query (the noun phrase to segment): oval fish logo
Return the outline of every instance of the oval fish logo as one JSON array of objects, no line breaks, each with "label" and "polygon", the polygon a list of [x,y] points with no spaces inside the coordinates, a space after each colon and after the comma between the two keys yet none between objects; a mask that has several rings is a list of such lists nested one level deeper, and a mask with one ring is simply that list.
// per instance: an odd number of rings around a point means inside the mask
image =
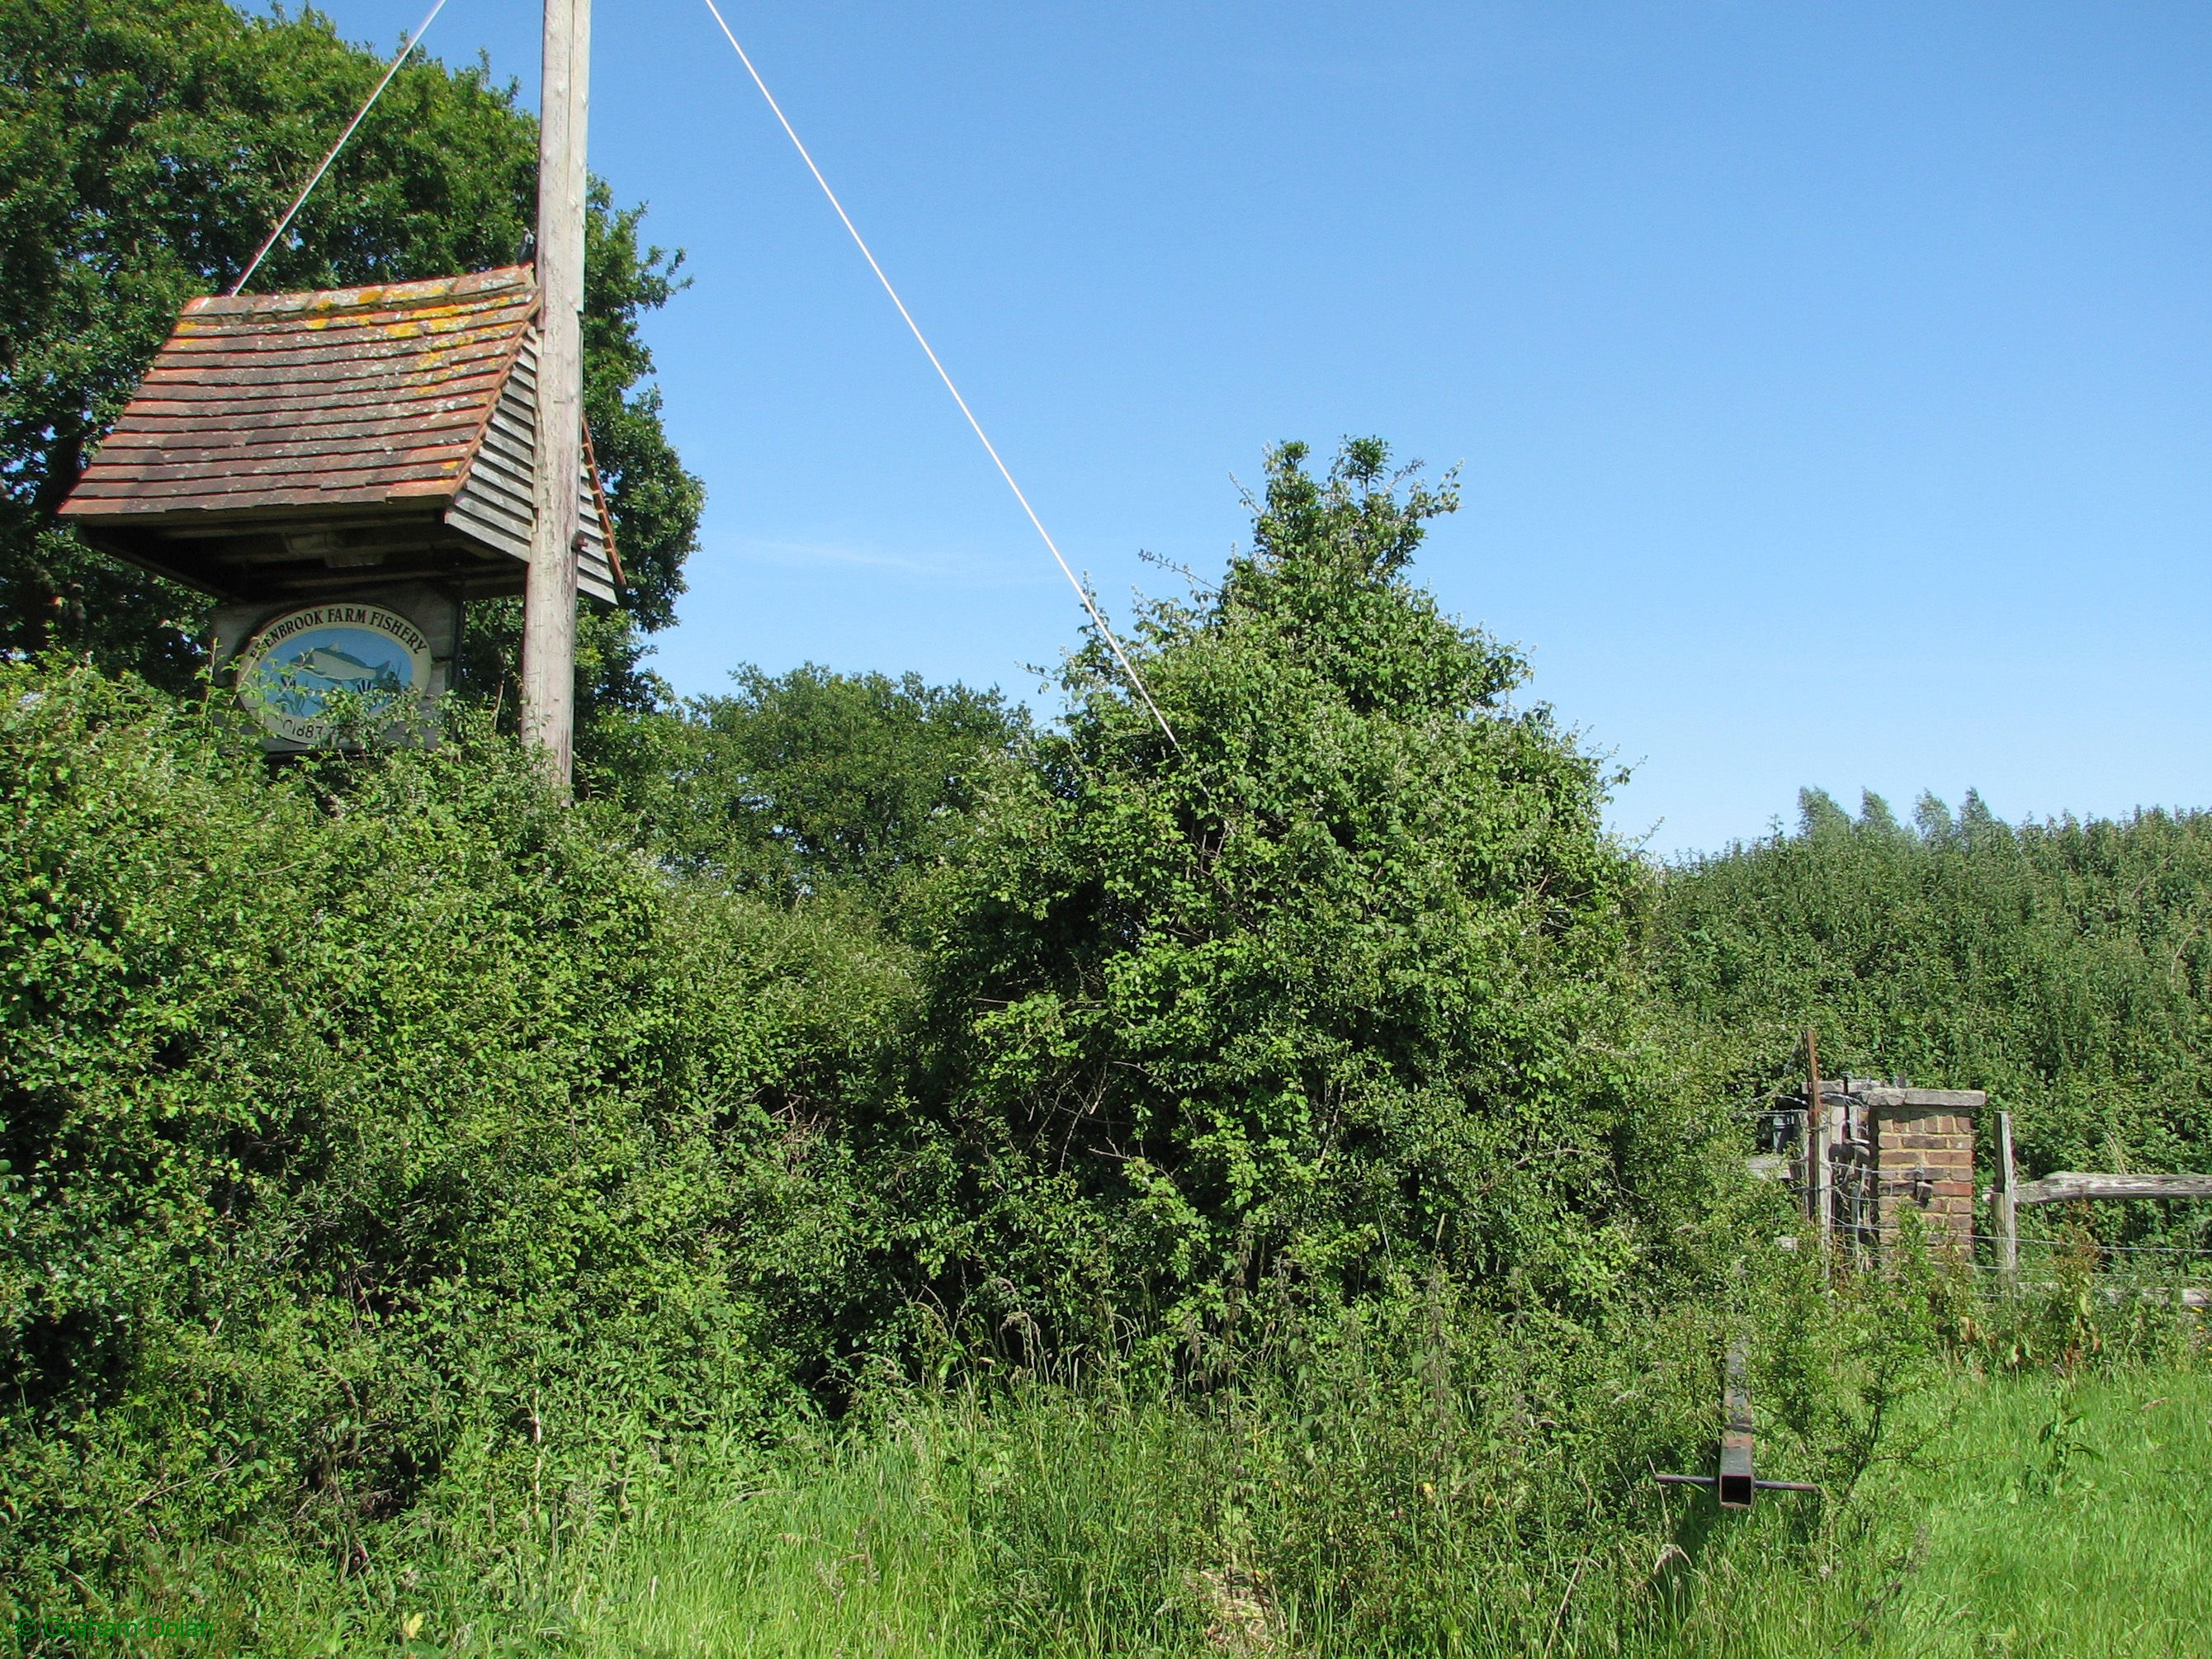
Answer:
[{"label": "oval fish logo", "polygon": [[320,605],[288,613],[265,625],[240,655],[236,682],[240,700],[270,735],[303,747],[323,744],[341,724],[402,725],[417,719],[430,668],[428,641],[419,629],[398,613],[371,605],[347,603]]}]

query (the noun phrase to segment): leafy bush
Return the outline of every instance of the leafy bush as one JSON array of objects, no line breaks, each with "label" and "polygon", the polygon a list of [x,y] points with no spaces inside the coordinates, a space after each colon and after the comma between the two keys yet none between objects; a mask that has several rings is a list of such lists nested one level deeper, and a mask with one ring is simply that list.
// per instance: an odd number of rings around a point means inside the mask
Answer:
[{"label": "leafy bush", "polygon": [[436,751],[277,771],[208,713],[76,668],[0,667],[0,809],[11,854],[0,922],[0,1549],[18,1592],[113,1577],[162,1540],[219,1540],[292,1513],[330,1559],[366,1559],[376,1528],[428,1493],[467,1494],[496,1537],[501,1492],[616,1488],[665,1436],[753,1429],[795,1411],[875,1315],[858,1254],[870,1208],[830,1131],[851,1102],[880,1089],[911,999],[903,955],[862,932],[682,886],[626,847],[596,811],[561,806],[514,748],[475,734]]},{"label": "leafy bush", "polygon": [[931,962],[944,1071],[927,1085],[945,1115],[949,1189],[937,1204],[962,1230],[919,1243],[929,1292],[1004,1331],[1050,1326],[1056,1341],[1114,1330],[1116,1320],[1221,1316],[1240,1285],[1279,1276],[1355,1293],[1432,1260],[1548,1297],[1603,1300],[1679,1237],[1660,1200],[1696,1190],[1715,1140],[1690,1091],[1666,1086],[1682,1063],[1646,1040],[1627,949],[1646,876],[1601,826],[1604,771],[1542,708],[1510,705],[1525,669],[1511,651],[1446,617],[1405,573],[1428,520],[1455,501],[1389,470],[1380,443],[1358,441],[1317,479],[1296,444],[1273,453],[1251,548],[1198,604],[1155,607],[1136,658],[1176,740],[1123,682],[1098,640],[1069,664],[1065,726],[1037,739],[1031,764],[1006,767],[940,897]]}]

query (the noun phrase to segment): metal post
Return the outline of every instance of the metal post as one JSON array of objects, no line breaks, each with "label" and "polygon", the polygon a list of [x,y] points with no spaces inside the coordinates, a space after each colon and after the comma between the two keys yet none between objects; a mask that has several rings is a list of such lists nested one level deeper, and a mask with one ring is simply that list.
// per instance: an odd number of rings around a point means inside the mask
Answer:
[{"label": "metal post", "polygon": [[2010,1114],[2001,1110],[1998,1115],[1997,1218],[1999,1228],[1999,1268],[2008,1277],[2016,1274],[2018,1243],[2017,1218],[2018,1208]]},{"label": "metal post", "polygon": [[1753,1423],[1749,1400],[1747,1356],[1745,1344],[1740,1340],[1731,1345],[1726,1355],[1723,1404],[1723,1425],[1717,1488],[1719,1504],[1727,1509],[1748,1509],[1753,1504],[1756,1484],[1753,1466]]},{"label": "metal post", "polygon": [[1829,1243],[1832,1226],[1827,1116],[1818,1061],[1815,1030],[1808,1027],[1805,1034],[1808,1060],[1808,1101],[1804,1161],[1807,1207],[1816,1246],[1825,1250]]},{"label": "metal post", "polygon": [[1754,1425],[1749,1394],[1747,1347],[1741,1337],[1732,1343],[1726,1354],[1722,1400],[1723,1428],[1717,1474],[1711,1475],[1655,1474],[1655,1481],[1662,1486],[1696,1486],[1713,1488],[1721,1508],[1734,1510],[1749,1510],[1758,1491],[1787,1491],[1810,1494],[1821,1489],[1813,1483],[1759,1479],[1754,1473]]},{"label": "metal post", "polygon": [[521,714],[524,740],[542,753],[556,780],[565,787],[571,775],[574,695],[577,508],[581,439],[580,312],[583,296],[590,0],[544,0],[537,250],[540,334],[536,387],[535,515],[524,610]]}]

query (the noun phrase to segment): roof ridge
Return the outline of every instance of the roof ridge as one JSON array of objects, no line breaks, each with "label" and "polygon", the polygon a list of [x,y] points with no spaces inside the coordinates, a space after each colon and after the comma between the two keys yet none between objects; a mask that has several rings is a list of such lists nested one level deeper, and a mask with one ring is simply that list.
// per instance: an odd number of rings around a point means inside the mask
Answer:
[{"label": "roof ridge", "polygon": [[186,302],[185,315],[250,316],[312,310],[322,311],[410,304],[510,289],[535,290],[534,266],[518,264],[457,275],[400,282],[360,284],[334,289],[232,295],[204,295]]}]

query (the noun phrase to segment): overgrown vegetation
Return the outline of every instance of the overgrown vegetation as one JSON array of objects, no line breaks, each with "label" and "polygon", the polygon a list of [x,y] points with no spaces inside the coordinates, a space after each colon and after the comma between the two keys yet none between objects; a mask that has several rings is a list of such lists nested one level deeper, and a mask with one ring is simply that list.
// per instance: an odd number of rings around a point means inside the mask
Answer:
[{"label": "overgrown vegetation", "polygon": [[[2147,811],[2125,820],[2004,824],[1970,793],[1959,814],[1924,796],[1909,828],[1871,794],[1856,821],[1822,793],[1806,792],[1800,829],[1668,872],[1662,884],[1655,959],[1668,999],[1712,1036],[1737,1096],[1753,1098],[1802,1066],[1792,1049],[1815,1024],[1830,1070],[1983,1090],[2013,1115],[2018,1154],[2030,1176],[2057,1169],[2171,1170],[2212,1169],[2212,813]],[[2203,1210],[2142,1205],[2099,1221],[2133,1242],[2208,1243]],[[1984,1157],[1996,1135],[1988,1123],[1980,1137]]]},{"label": "overgrown vegetation", "polygon": [[[1234,1465],[1232,1423],[1062,1395],[901,1402],[864,1432],[790,1451],[754,1469],[741,1495],[715,1483],[684,1483],[648,1504],[609,1558],[579,1565],[568,1640],[583,1653],[988,1655],[1042,1652],[1345,1653],[1491,1652],[1789,1658],[1824,1652],[1973,1659],[2004,1656],[2197,1655],[2212,1619],[2201,1472],[2212,1455],[2204,1373],[2124,1368],[2086,1379],[1937,1372],[1945,1412],[1923,1426],[1914,1459],[1881,1466],[1846,1522],[1808,1522],[1788,1498],[1728,1521],[1678,1504],[1669,1550],[1609,1516],[1549,1551],[1535,1541],[1502,1566],[1472,1552],[1437,1575],[1375,1547],[1373,1522],[1404,1527],[1378,1491],[1372,1509],[1302,1500],[1307,1519],[1344,1528],[1373,1552],[1366,1625],[1342,1602],[1307,1601],[1308,1576],[1270,1572],[1190,1547],[1195,1529],[1168,1498],[1188,1499],[1189,1454],[1205,1448]],[[1416,1488],[1413,1515],[1437,1526],[1431,1560],[1467,1541]],[[1282,1513],[1269,1502],[1251,1518],[1262,1535]],[[1108,1616],[1139,1604],[1140,1624]]]},{"label": "overgrown vegetation", "polygon": [[0,691],[0,793],[13,868],[3,950],[8,1016],[0,1034],[5,1343],[4,1557],[21,1593],[134,1575],[148,1540],[201,1539],[278,1516],[333,1560],[362,1560],[375,1523],[490,1492],[484,1525],[500,1532],[500,1493],[623,1480],[668,1436],[750,1431],[799,1411],[867,1299],[859,1244],[868,1205],[807,1125],[845,1099],[878,1093],[912,1002],[902,953],[865,929],[735,900],[693,904],[588,810],[562,811],[509,747],[479,732],[436,753],[268,774],[258,755],[208,713],[77,670],[10,670]]},{"label": "overgrown vegetation", "polygon": [[1593,1305],[1661,1265],[1701,1214],[1699,1155],[1712,1136],[1684,1093],[1655,1085],[1673,1067],[1640,1025],[1626,941],[1645,873],[1604,834],[1599,767],[1547,718],[1508,700],[1525,671],[1509,651],[1444,617],[1405,572],[1428,518],[1453,503],[1389,469],[1381,444],[1358,442],[1316,478],[1295,445],[1271,458],[1251,546],[1201,605],[1160,605],[1148,615],[1143,668],[1175,743],[1126,692],[1097,647],[1069,663],[1067,715],[1005,778],[929,910],[935,1090],[961,1148],[946,1197],[973,1241],[933,1276],[932,1296],[988,1322],[1041,1321],[1055,1343],[1130,1318],[1173,1328],[1225,1317],[1237,1287],[1273,1279],[1352,1295],[1435,1262],[1480,1278],[1515,1277],[1533,1297]]},{"label": "overgrown vegetation", "polygon": [[[377,64],[313,17],[246,20],[216,0],[0,0],[1,575],[9,585],[0,706],[0,1613],[179,1617],[252,1651],[1717,1653],[2053,1650],[2043,1603],[1975,1601],[1997,1503],[2091,1553],[2085,1516],[2123,1491],[2178,1540],[2203,1517],[2096,1406],[2154,1374],[2202,1395],[2196,1318],[2100,1274],[2111,1243],[2196,1240],[2188,1212],[2081,1226],[2016,1297],[1915,1251],[1863,1273],[1775,1247],[1796,1225],[1782,1193],[1745,1176],[1746,1115],[1796,1077],[1798,1032],[1817,1025],[1830,1066],[1989,1090],[2016,1115],[2026,1169],[2205,1165],[2208,820],[2011,826],[1924,802],[1915,829],[1808,795],[1802,831],[1660,870],[1605,832],[1605,767],[1525,693],[1526,664],[1439,610],[1410,573],[1427,523],[1455,501],[1362,439],[1317,470],[1297,444],[1271,455],[1249,543],[1215,586],[1147,609],[1133,647],[1171,738],[1091,638],[1043,724],[994,692],[811,666],[683,703],[642,670],[643,634],[670,618],[700,499],[661,432],[636,319],[672,295],[676,268],[601,191],[592,215],[587,399],[636,592],[586,629],[580,804],[560,802],[512,743],[511,617],[483,608],[440,747],[271,765],[198,667],[190,600],[100,563],[52,525],[52,507],[181,300],[226,279]],[[413,65],[270,270],[284,284],[408,276],[514,258],[528,203],[528,122],[479,73]],[[1731,1519],[1650,1476],[1711,1465],[1722,1354],[1751,1353],[1762,1469],[1821,1487]],[[2100,1603],[2098,1653],[2188,1651],[2184,1614],[2127,1615]],[[1951,1522],[1899,1528],[1948,1455],[1987,1465]],[[82,1634],[23,1625],[27,1647],[71,1652]]]},{"label": "overgrown vegetation", "polygon": [[[754,1537],[759,1484],[898,1479],[921,1516],[894,1546],[967,1563],[921,1606],[955,1650],[1649,1651],[1687,1642],[1754,1536],[1834,1573],[1868,1558],[1899,1461],[1942,1428],[1944,1367],[2197,1361],[2177,1317],[2074,1279],[2003,1309],[1936,1265],[1839,1280],[1766,1243],[1791,1224],[1779,1194],[1743,1177],[1741,1108],[1791,1067],[1765,1028],[1911,1025],[1916,1005],[1870,965],[1794,1004],[1787,964],[1732,974],[1720,945],[1768,927],[1887,939],[1864,890],[1881,872],[1978,856],[1940,837],[1826,825],[1686,871],[1649,870],[1603,833],[1600,770],[1543,713],[1516,705],[1516,660],[1438,613],[1405,570],[1425,519],[1450,505],[1360,443],[1316,477],[1294,446],[1273,457],[1252,550],[1202,602],[1157,607],[1137,648],[1174,744],[1086,652],[1070,660],[1066,714],[1042,732],[992,696],[809,670],[640,716],[593,799],[568,807],[465,702],[440,749],[269,767],[218,696],[191,701],[58,659],[0,669],[0,783],[12,863],[0,1056],[8,1372],[0,1413],[0,1548],[17,1606],[201,1611],[267,1650],[400,1640],[489,1651],[512,1638],[586,1646],[646,1613],[598,1614],[676,1513],[714,1516],[702,1537]],[[1725,1534],[1649,1479],[1710,1459],[1720,1352],[1740,1340],[1754,1352],[1764,1464],[1826,1494]],[[845,1587],[877,1571],[866,1537],[829,1563]],[[2062,968],[2064,935],[2027,931]]]}]

